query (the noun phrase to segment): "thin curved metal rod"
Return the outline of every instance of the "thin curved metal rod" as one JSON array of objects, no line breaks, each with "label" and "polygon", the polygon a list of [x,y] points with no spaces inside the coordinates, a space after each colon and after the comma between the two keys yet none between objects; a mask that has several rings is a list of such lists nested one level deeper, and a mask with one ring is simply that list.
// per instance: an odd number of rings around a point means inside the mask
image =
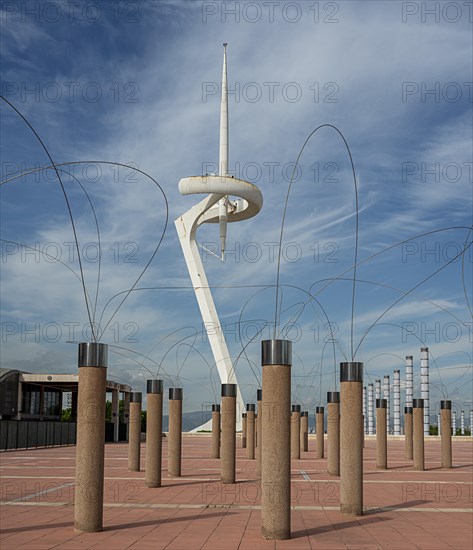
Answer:
[{"label": "thin curved metal rod", "polygon": [[[95,314],[97,305],[99,290],[100,281],[101,265],[101,243],[100,232],[97,215],[91,199],[89,195],[83,185],[78,178],[68,171],[58,167],[58,170],[62,173],[69,175],[81,188],[86,197],[89,204],[91,208],[95,223],[96,227],[97,237],[99,249],[97,281],[94,304],[92,310],[92,324],[95,325]],[[15,176],[10,178],[9,178],[8,182],[21,177],[24,175],[20,173]],[[88,289],[87,291],[87,298],[92,304]],[[84,282],[85,285],[85,279]]]},{"label": "thin curved metal rod", "polygon": [[[101,332],[99,340],[131,292],[136,286],[141,279],[156,255],[162,243],[168,226],[169,208],[167,197],[162,187],[152,176],[136,167],[127,165],[123,163],[108,161],[97,161],[93,160],[85,161],[72,161],[55,164],[50,157],[52,165],[39,168],[25,170],[15,176],[2,181],[0,183],[2,185],[22,175],[26,175],[47,168],[54,168],[59,167],[72,165],[93,164],[101,164],[125,167],[140,173],[151,180],[160,190],[163,196],[165,204],[166,212],[164,227],[158,243],[149,260],[132,286],[129,290],[125,291],[125,296],[119,304]],[[105,308],[104,308],[98,324],[101,325],[103,315]],[[76,240],[77,249],[79,254],[78,242]],[[80,263],[80,255],[79,260]]]},{"label": "thin curved metal rod", "polygon": [[[69,266],[64,262],[56,257],[49,254],[43,251],[19,242],[7,239],[0,238],[0,242],[10,243],[15,244],[20,247],[22,246],[27,249],[32,250],[39,253],[43,256],[50,258],[58,262],[68,269],[79,281],[80,283],[82,282],[79,275]],[[91,302],[91,298],[88,291],[86,287],[87,297]]]},{"label": "thin curved metal rod", "polygon": [[[446,308],[437,304],[431,300],[427,299],[416,293],[411,292],[411,295],[425,302],[430,304],[451,316],[458,321],[467,328],[470,333],[472,330],[468,323],[465,322],[453,313]],[[357,279],[357,283],[369,284],[382,287],[400,292],[406,292],[406,290],[382,283],[377,282],[364,279]],[[310,288],[319,283],[324,282],[330,280],[334,282],[335,278],[323,278],[313,283]],[[340,281],[352,281],[348,278],[339,277],[335,280]]]},{"label": "thin curved metal rod", "polygon": [[[165,376],[171,377],[165,370],[162,366],[149,357],[144,354],[123,346],[119,346],[114,344],[108,344],[109,347],[112,348],[112,351],[115,351],[116,349],[123,350],[141,357],[145,357],[149,361],[155,364],[158,368],[156,374],[154,375],[157,379],[161,370],[167,375]],[[135,361],[149,372],[152,373],[148,368],[141,364]]]},{"label": "thin curved metal rod", "polygon": [[433,277],[449,265],[459,257],[464,254],[469,247],[473,244],[472,240],[467,246],[465,246],[461,253],[458,254],[454,257],[421,281],[411,289],[406,292],[398,299],[392,304],[382,313],[378,317],[372,325],[365,332],[362,337],[355,351],[355,356],[362,343],[373,326],[375,326],[382,317],[387,313],[397,304],[414,290],[420,286]]},{"label": "thin curved metal rod", "polygon": [[[415,333],[403,326],[395,323],[382,322],[377,324],[376,326],[379,327],[384,325],[399,328],[403,331],[410,333],[410,335],[414,336],[420,342],[422,346],[426,347],[426,342],[416,335]],[[443,383],[438,365],[434,355],[430,351],[430,357],[436,366],[439,379],[441,384],[446,392],[446,387]],[[416,376],[418,375],[413,375]]]},{"label": "thin curved metal rod", "polygon": [[[381,254],[401,245],[416,239],[429,235],[437,233],[457,229],[464,229],[469,230],[472,228],[469,226],[450,226],[452,227],[443,228],[429,231],[424,233],[418,234],[414,236],[404,240],[398,242],[388,246],[360,261],[357,265],[359,266],[371,260]],[[354,266],[350,266],[350,267],[346,269],[336,277],[330,278],[328,283],[321,289],[316,292],[315,297],[328,287],[332,285],[336,281],[340,279],[347,273],[352,270]],[[313,298],[309,298],[308,302],[309,300]]]},{"label": "thin curved metal rod", "polygon": [[56,164],[54,162],[46,146],[41,138],[34,128],[22,113],[10,102],[4,96],[0,95],[0,98],[15,111],[31,130],[41,145],[49,159],[59,181],[61,189],[63,193],[67,208],[71,224],[78,257],[82,286],[87,313],[91,327],[93,341],[97,342],[97,336],[96,336],[87,298],[87,290],[85,284],[85,282],[78,241],[72,210],[69,202],[68,197]]},{"label": "thin curved metal rod", "polygon": [[[470,315],[473,319],[473,312],[466,288],[465,281],[465,255],[462,255],[462,265],[461,269],[462,281],[463,289],[465,297],[466,302],[470,313]],[[470,228],[470,230],[468,233],[466,240],[467,242],[470,235],[473,228]]]},{"label": "thin curved metal rod", "polygon": [[355,259],[353,269],[353,282],[352,301],[351,324],[351,353],[353,361],[353,332],[354,318],[355,296],[356,275],[358,250],[358,236],[359,216],[358,195],[356,175],[353,158],[348,143],[343,134],[335,125],[329,124],[322,124],[315,128],[306,139],[298,155],[289,184],[285,202],[280,234],[278,256],[276,284],[276,301],[274,339],[276,336],[276,330],[278,319],[278,297],[280,273],[280,266],[282,242],[289,195],[293,184],[295,173],[299,163],[300,158],[307,144],[313,135],[319,130],[325,127],[334,129],[339,134],[343,141],[347,150],[350,160],[354,180],[356,209],[355,214],[356,223],[355,224]]}]

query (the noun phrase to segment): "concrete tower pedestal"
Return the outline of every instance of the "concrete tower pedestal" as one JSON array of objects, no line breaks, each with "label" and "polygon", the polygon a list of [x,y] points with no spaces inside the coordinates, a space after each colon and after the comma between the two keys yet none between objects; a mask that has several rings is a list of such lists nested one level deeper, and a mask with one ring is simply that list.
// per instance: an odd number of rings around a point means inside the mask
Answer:
[{"label": "concrete tower pedestal", "polygon": [[291,386],[292,344],[289,340],[264,340],[262,344],[262,460],[261,534],[263,538],[273,540],[282,540],[290,538],[291,519],[290,514],[291,442],[291,422],[290,418]]},{"label": "concrete tower pedestal", "polygon": [[414,468],[423,472],[424,468],[424,399],[413,399],[413,454]]},{"label": "concrete tower pedestal", "polygon": [[342,514],[352,516],[361,516],[363,512],[363,433],[362,400],[363,362],[344,362],[340,364],[341,400],[340,436],[340,510]]},{"label": "concrete tower pedestal", "polygon": [[376,437],[377,465],[378,469],[387,470],[387,404],[387,399],[376,399],[376,422],[377,426]]},{"label": "concrete tower pedestal", "polygon": [[327,392],[327,410],[328,414],[327,423],[327,446],[328,448],[327,469],[330,475],[340,476],[340,392]]},{"label": "concrete tower pedestal", "polygon": [[451,400],[444,400],[440,402],[441,414],[441,422],[442,426],[441,433],[441,468],[452,469],[452,441],[451,418]]},{"label": "concrete tower pedestal", "polygon": [[246,448],[247,444],[247,415],[246,413],[242,413],[242,448]]},{"label": "concrete tower pedestal", "polygon": [[290,430],[291,434],[291,459],[300,459],[300,420],[301,406],[296,404],[291,406],[291,426]]},{"label": "concrete tower pedestal", "polygon": [[163,402],[163,381],[156,379],[147,380],[147,404],[146,427],[146,469],[145,482],[147,487],[156,488],[161,486],[162,468],[162,424]]},{"label": "concrete tower pedestal", "polygon": [[256,407],[254,403],[249,403],[246,410],[247,420],[247,442],[246,453],[247,459],[254,460],[255,456],[255,411]]},{"label": "concrete tower pedestal", "polygon": [[320,459],[324,458],[324,407],[318,406],[320,407],[316,407],[316,458]]},{"label": "concrete tower pedestal", "polygon": [[404,410],[404,424],[405,446],[405,458],[409,460],[413,460],[413,410],[412,406],[406,406]]},{"label": "concrete tower pedestal", "polygon": [[169,416],[168,449],[168,473],[170,477],[180,477],[181,475],[182,432],[182,412],[183,388],[169,388]]},{"label": "concrete tower pedestal", "polygon": [[262,460],[261,462],[262,454],[262,390],[258,388],[257,393],[257,408],[258,412],[257,419],[257,445],[256,449],[257,463],[257,475],[261,477],[261,468]]},{"label": "concrete tower pedestal", "polygon": [[131,392],[130,411],[129,433],[128,456],[128,469],[131,471],[140,471],[141,446],[141,442],[142,396],[141,392]]},{"label": "concrete tower pedestal", "polygon": [[222,414],[221,418],[222,422],[221,445],[221,481],[225,484],[233,484],[236,480],[236,404],[237,388],[236,384],[222,384],[221,390],[222,402]]},{"label": "concrete tower pedestal", "polygon": [[302,452],[308,452],[308,425],[309,415],[308,411],[302,411],[300,419],[300,448]]},{"label": "concrete tower pedestal", "polygon": [[220,458],[220,450],[221,428],[220,424],[221,420],[220,404],[212,404],[212,438],[211,457],[216,459]]},{"label": "concrete tower pedestal", "polygon": [[78,391],[76,465],[74,515],[74,530],[84,532],[97,532],[102,530],[103,526],[104,451],[105,439],[105,420],[106,378],[108,354],[108,345],[98,343],[80,343],[78,350],[79,382]]}]

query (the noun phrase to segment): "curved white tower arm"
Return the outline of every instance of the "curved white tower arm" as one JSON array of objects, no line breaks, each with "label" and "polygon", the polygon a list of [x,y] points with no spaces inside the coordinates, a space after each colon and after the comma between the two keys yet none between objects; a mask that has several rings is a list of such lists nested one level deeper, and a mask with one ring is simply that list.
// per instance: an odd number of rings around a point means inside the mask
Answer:
[{"label": "curved white tower arm", "polygon": [[[194,176],[182,178],[179,183],[179,190],[182,195],[203,194],[208,195],[181,216],[175,220],[176,228],[211,347],[217,369],[222,383],[237,383],[237,429],[241,429],[241,414],[244,410],[244,405],[228,349],[209,286],[196,241],[196,233],[199,226],[204,223],[218,223],[220,231],[221,257],[224,259],[227,224],[253,217],[260,211],[263,201],[261,192],[255,185],[228,175],[228,104],[226,54],[226,44],[224,44],[224,53],[220,126],[219,175]],[[230,196],[239,198],[232,200]]]}]

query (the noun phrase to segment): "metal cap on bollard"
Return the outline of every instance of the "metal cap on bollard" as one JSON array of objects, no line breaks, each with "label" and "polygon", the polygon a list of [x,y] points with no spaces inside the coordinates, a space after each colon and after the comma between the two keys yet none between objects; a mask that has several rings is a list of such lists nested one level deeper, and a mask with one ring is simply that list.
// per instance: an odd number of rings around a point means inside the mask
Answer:
[{"label": "metal cap on bollard", "polygon": [[228,383],[226,383],[221,385],[221,397],[236,397],[237,393],[237,388],[236,384]]},{"label": "metal cap on bollard", "polygon": [[78,367],[101,367],[106,368],[108,364],[108,345],[94,342],[81,342],[78,347]]},{"label": "metal cap on bollard", "polygon": [[169,388],[169,400],[181,400],[182,402],[183,396],[183,388]]},{"label": "metal cap on bollard", "polygon": [[301,410],[301,406],[296,404],[293,404],[291,407],[291,412],[300,412]]},{"label": "metal cap on bollard", "polygon": [[330,391],[332,392],[327,392],[327,402],[330,403],[340,403],[340,392],[334,391]]},{"label": "metal cap on bollard", "polygon": [[376,408],[387,408],[387,399],[383,399],[384,398],[380,399],[376,399]]},{"label": "metal cap on bollard", "polygon": [[340,382],[363,382],[363,362],[341,362],[340,365]]},{"label": "metal cap on bollard", "polygon": [[163,392],[163,380],[155,379],[151,379],[147,380],[147,393],[150,394],[162,394]]},{"label": "metal cap on bollard", "polygon": [[440,409],[450,409],[452,408],[452,404],[451,400],[441,400],[440,403]]},{"label": "metal cap on bollard", "polygon": [[246,406],[246,411],[249,412],[255,412],[256,408],[256,405],[253,403],[248,403]]},{"label": "metal cap on bollard", "polygon": [[262,401],[262,389],[257,389],[257,401]]},{"label": "metal cap on bollard", "polygon": [[418,399],[413,399],[413,408],[419,408],[423,409],[424,407],[424,399],[420,398],[416,398]]},{"label": "metal cap on bollard", "polygon": [[413,412],[413,407],[407,406],[404,409],[404,413],[407,414],[412,414]]},{"label": "metal cap on bollard", "polygon": [[301,417],[308,417],[309,415],[308,411],[302,411],[301,413]]},{"label": "metal cap on bollard", "polygon": [[261,342],[262,346],[262,366],[269,365],[277,365],[292,366],[292,342],[288,340],[276,339],[264,340]]},{"label": "metal cap on bollard", "polygon": [[320,406],[316,407],[316,414],[324,414],[324,408],[325,407]]},{"label": "metal cap on bollard", "polygon": [[212,404],[212,412],[220,412],[221,409],[220,404]]},{"label": "metal cap on bollard", "polygon": [[130,395],[130,402],[133,403],[142,403],[142,393],[140,392],[131,392]]}]

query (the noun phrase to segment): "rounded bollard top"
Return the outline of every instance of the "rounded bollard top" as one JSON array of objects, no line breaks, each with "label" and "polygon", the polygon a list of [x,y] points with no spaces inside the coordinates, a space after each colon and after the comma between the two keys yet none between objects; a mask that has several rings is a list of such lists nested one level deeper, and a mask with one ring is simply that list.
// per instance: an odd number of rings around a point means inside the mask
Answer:
[{"label": "rounded bollard top", "polygon": [[130,395],[130,402],[133,403],[142,403],[142,393],[140,392],[131,392]]},{"label": "rounded bollard top", "polygon": [[327,402],[330,403],[340,403],[340,392],[336,391],[329,391],[331,392],[327,392]]},{"label": "rounded bollard top", "polygon": [[237,388],[236,384],[229,383],[225,383],[221,385],[221,397],[236,397],[237,393]]},{"label": "rounded bollard top", "polygon": [[341,362],[340,365],[340,382],[363,382],[363,362]]},{"label": "rounded bollard top", "polygon": [[101,367],[106,368],[108,364],[108,346],[107,344],[92,342],[81,342],[78,347],[78,367]]},{"label": "rounded bollard top", "polygon": [[409,360],[413,359],[413,355],[406,355],[406,360],[409,359]]},{"label": "rounded bollard top", "polygon": [[275,365],[292,366],[292,342],[288,340],[278,339],[272,339],[270,340],[264,340],[261,342],[262,346],[261,348],[262,352],[262,365]]},{"label": "rounded bollard top", "polygon": [[256,405],[253,403],[247,403],[246,408],[247,412],[255,412],[256,408]]},{"label": "rounded bollard top", "polygon": [[407,414],[412,414],[413,412],[413,407],[409,406],[405,406],[407,407],[404,407],[404,413]]},{"label": "rounded bollard top", "polygon": [[163,380],[155,379],[151,379],[147,380],[147,393],[150,394],[162,394],[163,392]]},{"label": "rounded bollard top", "polygon": [[320,406],[316,407],[316,414],[324,414],[324,408],[323,406]]},{"label": "rounded bollard top", "polygon": [[212,404],[212,412],[220,412],[221,409],[220,404]]},{"label": "rounded bollard top", "polygon": [[376,408],[387,408],[387,399],[382,398],[380,399],[376,399]]},{"label": "rounded bollard top", "polygon": [[262,389],[257,389],[257,401],[262,401]]},{"label": "rounded bollard top", "polygon": [[450,409],[452,408],[452,404],[451,400],[441,400],[440,403],[440,409]]},{"label": "rounded bollard top", "polygon": [[421,346],[420,351],[425,352],[429,350],[429,348],[427,347],[422,347]]},{"label": "rounded bollard top", "polygon": [[418,399],[413,399],[413,408],[419,408],[423,409],[424,407],[424,399],[420,398],[416,398]]},{"label": "rounded bollard top", "polygon": [[291,412],[299,412],[299,414],[301,410],[301,406],[297,404],[293,404],[291,407]]},{"label": "rounded bollard top", "polygon": [[309,415],[308,411],[302,411],[301,413],[301,417],[308,417]]},{"label": "rounded bollard top", "polygon": [[169,400],[181,400],[182,402],[183,396],[183,388],[169,388]]}]

